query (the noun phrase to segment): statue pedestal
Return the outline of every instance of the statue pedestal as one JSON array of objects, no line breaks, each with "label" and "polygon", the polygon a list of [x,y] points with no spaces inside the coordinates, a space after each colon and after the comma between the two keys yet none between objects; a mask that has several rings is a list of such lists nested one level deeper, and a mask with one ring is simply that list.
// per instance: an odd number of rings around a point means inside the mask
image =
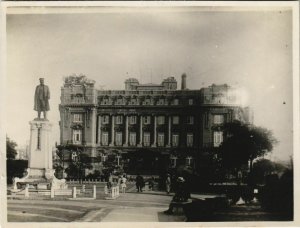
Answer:
[{"label": "statue pedestal", "polygon": [[56,189],[62,189],[67,188],[65,179],[58,180],[54,175],[55,170],[53,169],[52,158],[52,147],[50,141],[51,132],[52,124],[47,120],[40,119],[36,119],[30,122],[31,129],[29,151],[29,157],[27,173],[25,177],[21,178],[14,178],[14,190],[16,190],[18,186],[16,185],[19,183],[34,185],[38,188],[43,189],[48,189],[52,186]]}]

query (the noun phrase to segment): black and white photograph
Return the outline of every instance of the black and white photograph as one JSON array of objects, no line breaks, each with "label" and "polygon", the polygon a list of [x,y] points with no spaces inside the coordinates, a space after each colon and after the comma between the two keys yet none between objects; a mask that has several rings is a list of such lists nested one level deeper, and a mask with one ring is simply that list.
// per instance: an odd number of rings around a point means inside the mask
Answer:
[{"label": "black and white photograph", "polygon": [[2,3],[3,32],[1,83],[1,125],[3,140],[1,168],[1,212],[1,222],[7,227],[26,225],[54,227],[71,223],[97,226],[114,224],[121,226],[144,224],[148,226],[203,226],[213,222],[217,226],[239,222],[236,226],[268,226],[280,222],[284,225],[296,223],[297,194],[295,189],[299,175],[299,72],[299,2],[278,2],[258,3],[252,2],[227,2],[126,2],[70,3],[62,2]]}]

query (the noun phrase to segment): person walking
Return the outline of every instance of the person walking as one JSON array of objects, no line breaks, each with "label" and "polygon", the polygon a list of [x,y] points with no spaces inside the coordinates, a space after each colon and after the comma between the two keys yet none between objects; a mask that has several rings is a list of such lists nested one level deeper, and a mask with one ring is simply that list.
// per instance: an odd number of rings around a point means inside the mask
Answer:
[{"label": "person walking", "polygon": [[136,182],[137,192],[142,192],[143,184],[144,186],[144,181],[143,177],[138,174],[136,178]]},{"label": "person walking", "polygon": [[148,182],[149,186],[149,190],[152,191],[153,191],[154,185],[154,177],[151,177]]},{"label": "person walking", "polygon": [[122,193],[125,193],[126,191],[126,185],[127,179],[124,174],[123,177],[121,179],[121,183]]},{"label": "person walking", "polygon": [[112,187],[113,181],[113,179],[111,174],[109,174],[107,184],[108,189],[110,192]]},{"label": "person walking", "polygon": [[166,190],[167,194],[170,194],[171,186],[171,179],[170,174],[167,174],[166,183],[165,181],[166,186]]}]

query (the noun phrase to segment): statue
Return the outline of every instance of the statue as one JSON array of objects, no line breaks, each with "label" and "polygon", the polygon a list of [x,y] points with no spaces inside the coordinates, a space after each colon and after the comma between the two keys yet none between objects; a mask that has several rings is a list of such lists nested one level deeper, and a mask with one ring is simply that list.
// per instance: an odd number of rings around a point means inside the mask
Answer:
[{"label": "statue", "polygon": [[40,85],[37,86],[35,91],[34,102],[34,110],[38,112],[38,119],[41,119],[41,113],[42,111],[44,115],[44,119],[47,120],[47,111],[51,110],[50,109],[49,105],[50,93],[49,87],[46,85],[44,85],[44,78],[40,78]]}]

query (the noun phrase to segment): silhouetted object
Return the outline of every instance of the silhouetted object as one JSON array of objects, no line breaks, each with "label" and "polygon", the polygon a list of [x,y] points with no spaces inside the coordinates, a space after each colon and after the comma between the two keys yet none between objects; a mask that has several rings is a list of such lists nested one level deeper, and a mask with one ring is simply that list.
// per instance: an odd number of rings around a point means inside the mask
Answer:
[{"label": "silhouetted object", "polygon": [[259,199],[261,203],[263,208],[268,211],[277,213],[281,216],[279,220],[293,220],[293,170],[288,170],[281,176],[280,180],[277,175],[278,174],[273,174],[268,176],[267,178],[265,187],[263,189]]},{"label": "silhouetted object", "polygon": [[188,202],[188,200],[190,197],[190,192],[187,190],[189,189],[186,183],[186,182],[183,177],[178,177],[177,182],[177,189],[173,198],[169,206],[169,209],[163,213],[168,214],[173,214],[173,208],[176,207],[181,206],[182,208],[186,205],[184,204],[179,204],[181,203]]},{"label": "silhouetted object", "polygon": [[253,191],[253,187],[250,185],[246,186],[243,190],[242,195],[241,195],[243,200],[244,200],[246,204],[250,203],[253,200],[254,196]]},{"label": "silhouetted object", "polygon": [[184,208],[184,212],[186,217],[186,221],[188,222],[209,221],[216,221],[214,215],[214,213],[220,211],[224,211],[224,209],[228,207],[226,197],[217,197],[213,198],[206,198],[205,200],[201,199],[202,200],[198,199],[192,201],[194,202],[187,204]]},{"label": "silhouetted object", "polygon": [[34,110],[38,112],[38,119],[42,118],[41,117],[41,113],[42,111],[44,115],[44,119],[47,119],[47,111],[51,110],[50,109],[49,103],[50,95],[50,91],[48,86],[46,85],[44,85],[44,78],[40,78],[40,85],[36,86],[34,98]]}]

